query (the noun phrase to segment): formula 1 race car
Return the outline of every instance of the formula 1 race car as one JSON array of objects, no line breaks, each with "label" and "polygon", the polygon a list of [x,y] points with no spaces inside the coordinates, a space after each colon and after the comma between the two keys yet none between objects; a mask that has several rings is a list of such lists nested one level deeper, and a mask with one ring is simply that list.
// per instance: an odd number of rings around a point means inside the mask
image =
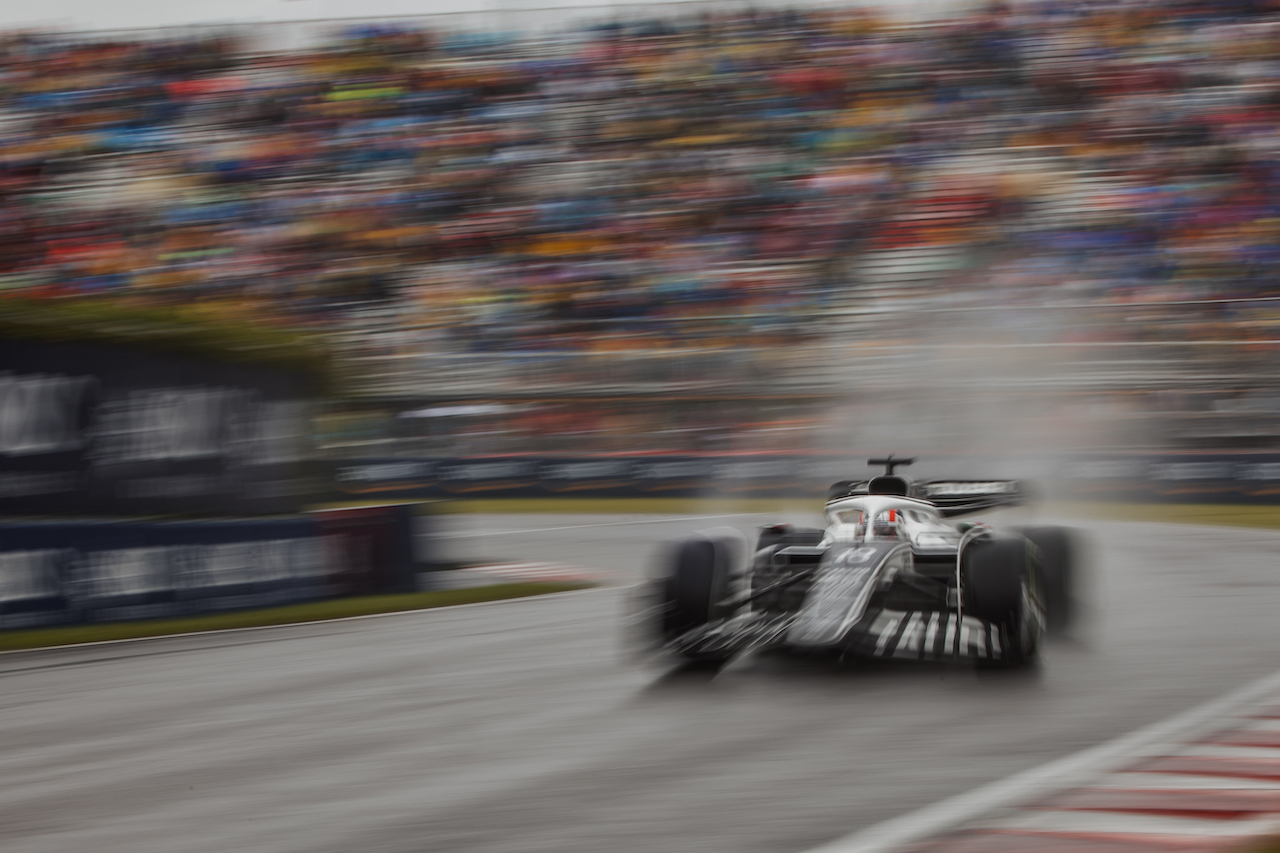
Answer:
[{"label": "formula 1 race car", "polygon": [[868,462],[885,466],[885,474],[861,481],[843,481],[832,485],[825,508],[826,530],[808,529],[782,524],[763,527],[750,561],[741,560],[742,537],[711,532],[676,543],[647,589],[641,619],[654,646],[689,660],[719,664],[738,654],[756,649],[827,650],[862,657],[922,660],[971,659],[986,665],[1015,667],[1033,660],[1043,633],[1064,629],[1072,616],[1073,537],[1067,528],[1035,527],[999,533],[986,524],[946,520],[966,513],[1023,503],[1026,492],[1018,481],[911,481],[894,470],[913,461],[891,457]]}]

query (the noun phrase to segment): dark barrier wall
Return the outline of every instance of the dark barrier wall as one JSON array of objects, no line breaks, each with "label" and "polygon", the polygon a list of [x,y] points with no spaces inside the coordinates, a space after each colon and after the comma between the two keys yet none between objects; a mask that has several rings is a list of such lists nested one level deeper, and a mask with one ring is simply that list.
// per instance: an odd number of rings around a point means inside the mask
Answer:
[{"label": "dark barrier wall", "polygon": [[[493,497],[580,497],[711,496],[808,497],[820,500],[833,481],[868,476],[874,472],[863,463],[869,454],[827,455],[710,453],[701,455],[617,455],[582,457],[501,456],[462,458],[374,459],[335,463],[331,474],[335,498],[395,499]],[[1100,455],[1053,459],[1013,457],[985,458],[950,456],[922,460],[907,473],[920,477],[1011,478],[1027,479],[1055,497],[1107,500],[1259,504],[1280,503],[1280,453],[1177,453],[1155,454]]]},{"label": "dark barrier wall", "polygon": [[1280,504],[1280,453],[1187,453],[1087,458],[1063,468],[1062,479],[1064,490],[1075,496],[1092,499],[1158,502],[1244,504]]},{"label": "dark barrier wall", "polygon": [[404,591],[414,588],[416,563],[413,515],[409,506],[382,506],[280,519],[218,520],[172,522],[103,521],[59,521],[0,524],[0,629],[69,623],[172,617],[294,603],[334,596]]},{"label": "dark barrier wall", "polygon": [[417,566],[431,562],[432,556],[425,553],[418,536],[417,517],[411,504],[392,505],[326,510],[313,513],[319,532],[334,549],[334,584],[342,594],[351,595],[390,592],[407,592],[415,589]]},{"label": "dark barrier wall", "polygon": [[308,416],[302,377],[282,371],[85,344],[0,340],[0,515],[143,514],[244,514],[296,512],[308,497],[309,483],[301,475]]}]

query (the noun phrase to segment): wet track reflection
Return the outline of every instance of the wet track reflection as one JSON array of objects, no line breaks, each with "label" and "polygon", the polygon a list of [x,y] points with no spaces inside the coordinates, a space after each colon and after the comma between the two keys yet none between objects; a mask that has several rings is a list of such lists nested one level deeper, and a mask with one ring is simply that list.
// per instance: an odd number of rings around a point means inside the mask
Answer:
[{"label": "wet track reflection", "polygon": [[[96,851],[443,851],[649,851],[657,849],[791,853],[1094,744],[1184,709],[1275,668],[1280,578],[1275,569],[1280,533],[1152,525],[1094,525],[1097,565],[1091,614],[1075,637],[1047,646],[1040,666],[1021,672],[978,672],[966,666],[844,662],[763,654],[736,662],[720,673],[634,661],[619,642],[626,590],[619,587],[565,596],[344,622],[1,657],[0,848],[17,853]],[[640,577],[656,540],[708,525],[706,519],[615,526],[608,517],[469,517],[452,528],[486,556],[557,561],[606,569],[624,581]],[[749,528],[754,517],[727,520]]]}]

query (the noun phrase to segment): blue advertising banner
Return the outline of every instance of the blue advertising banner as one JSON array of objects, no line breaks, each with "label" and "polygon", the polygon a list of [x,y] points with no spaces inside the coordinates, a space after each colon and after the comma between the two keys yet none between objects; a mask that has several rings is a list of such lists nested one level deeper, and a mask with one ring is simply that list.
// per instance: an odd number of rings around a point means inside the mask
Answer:
[{"label": "blue advertising banner", "polygon": [[334,546],[311,517],[263,521],[171,522],[89,521],[0,524],[0,629],[86,621],[93,622],[167,617],[306,601],[335,594]]}]

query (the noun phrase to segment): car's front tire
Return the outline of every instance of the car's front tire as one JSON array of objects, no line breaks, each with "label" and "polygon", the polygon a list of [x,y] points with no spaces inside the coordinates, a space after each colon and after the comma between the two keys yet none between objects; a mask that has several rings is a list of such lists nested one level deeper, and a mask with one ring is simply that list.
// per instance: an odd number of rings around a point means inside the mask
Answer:
[{"label": "car's front tire", "polygon": [[997,625],[1001,636],[1001,657],[993,663],[1006,667],[1022,666],[1033,660],[1037,654],[1042,625],[1034,604],[1041,595],[1042,582],[1039,561],[1028,546],[1028,540],[1020,536],[1015,538],[985,538],[972,542],[965,550],[963,576],[965,613]]}]

